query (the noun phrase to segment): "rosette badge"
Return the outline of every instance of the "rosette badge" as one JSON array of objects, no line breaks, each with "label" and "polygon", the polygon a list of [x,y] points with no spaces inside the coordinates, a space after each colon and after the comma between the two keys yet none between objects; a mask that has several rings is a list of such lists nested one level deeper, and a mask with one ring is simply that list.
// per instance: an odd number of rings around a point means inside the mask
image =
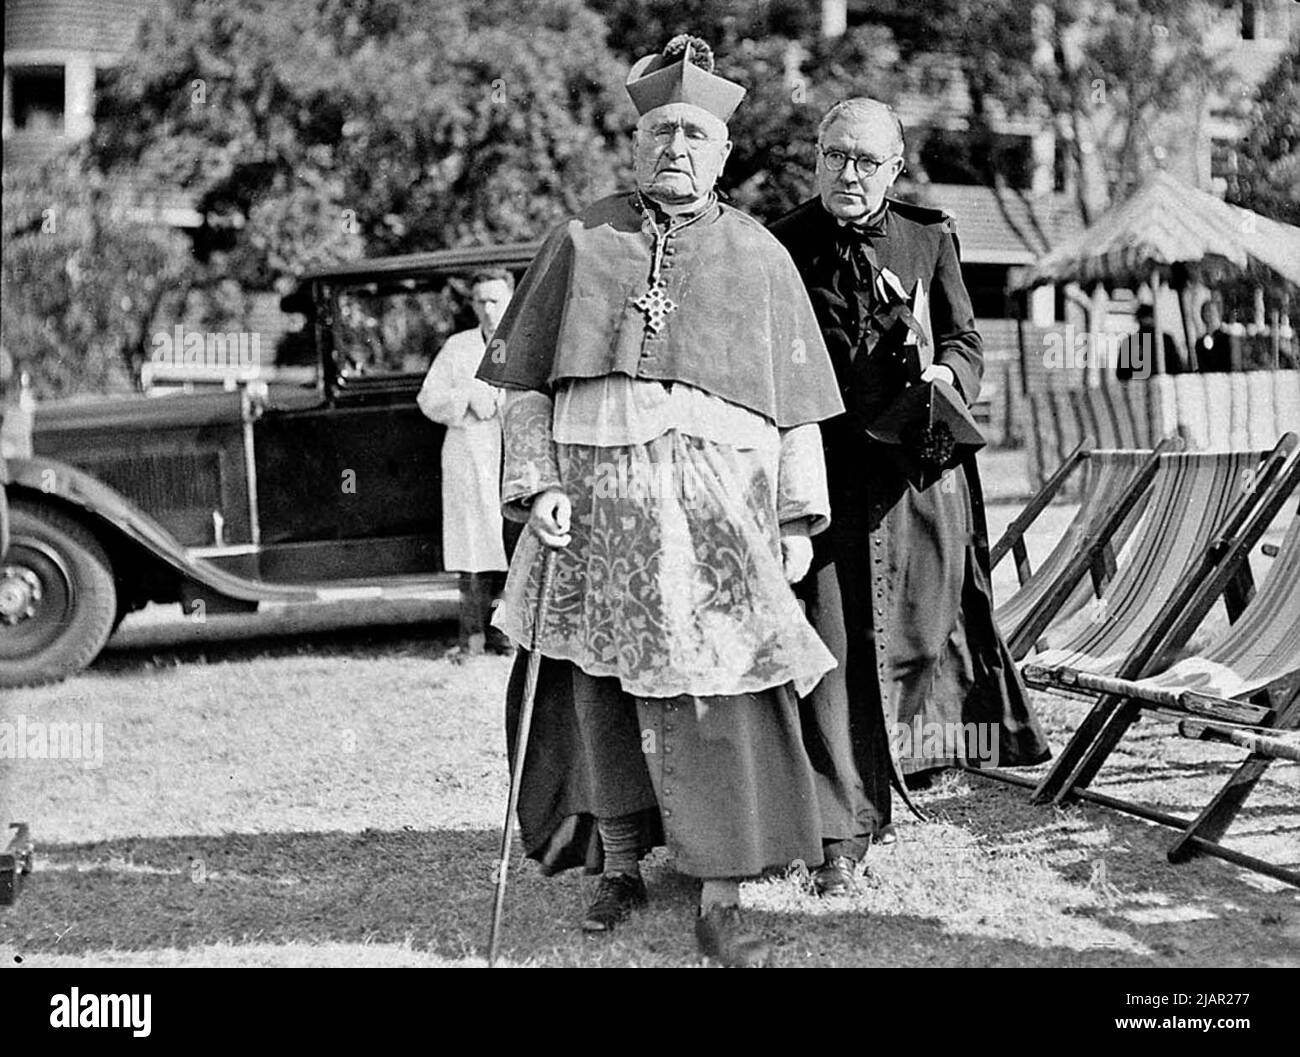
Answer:
[{"label": "rosette badge", "polygon": [[964,458],[985,445],[985,439],[957,391],[946,383],[933,381],[910,385],[866,430],[873,439],[890,446],[890,453],[911,484],[920,491],[936,483],[945,471],[958,465]]}]

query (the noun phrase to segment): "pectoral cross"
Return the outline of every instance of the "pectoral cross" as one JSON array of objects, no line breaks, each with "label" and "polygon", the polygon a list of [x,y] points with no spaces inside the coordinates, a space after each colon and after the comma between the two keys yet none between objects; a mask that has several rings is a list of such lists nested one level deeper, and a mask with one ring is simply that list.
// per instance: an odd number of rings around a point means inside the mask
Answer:
[{"label": "pectoral cross", "polygon": [[[702,209],[687,220],[674,226],[671,221],[662,231],[654,220],[649,207],[638,192],[634,200],[644,219],[642,230],[652,238],[652,265],[647,290],[633,302],[633,306],[645,314],[647,330],[652,334],[657,334],[663,329],[667,316],[679,307],[667,294],[667,285],[661,274],[665,245],[668,239],[675,236],[683,229],[693,224],[709,212],[709,208]],[[710,197],[708,207],[712,206],[714,200]]]},{"label": "pectoral cross", "polygon": [[633,304],[646,315],[646,326],[651,332],[656,334],[663,328],[666,317],[679,306],[666,295],[666,285],[661,277],[654,277],[650,286]]}]

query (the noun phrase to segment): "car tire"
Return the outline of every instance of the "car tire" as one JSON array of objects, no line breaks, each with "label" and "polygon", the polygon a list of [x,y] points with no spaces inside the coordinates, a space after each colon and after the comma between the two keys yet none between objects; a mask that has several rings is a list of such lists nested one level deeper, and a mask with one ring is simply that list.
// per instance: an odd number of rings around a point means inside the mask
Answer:
[{"label": "car tire", "polygon": [[111,564],[101,544],[86,526],[54,506],[9,495],[10,544],[0,576],[17,578],[22,596],[30,601],[20,616],[0,617],[0,687],[34,686],[60,681],[84,669],[100,653],[112,630],[117,612],[117,596]]}]

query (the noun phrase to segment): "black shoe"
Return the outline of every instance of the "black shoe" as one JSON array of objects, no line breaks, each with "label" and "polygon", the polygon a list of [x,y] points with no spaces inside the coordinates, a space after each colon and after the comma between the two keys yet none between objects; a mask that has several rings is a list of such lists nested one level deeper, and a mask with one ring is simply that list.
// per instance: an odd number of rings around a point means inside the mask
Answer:
[{"label": "black shoe", "polygon": [[616,926],[629,918],[633,910],[645,906],[648,900],[644,882],[639,875],[614,874],[602,876],[594,898],[587,910],[582,925],[583,932],[600,933],[612,931]]},{"label": "black shoe", "polygon": [[745,968],[766,966],[770,957],[770,945],[757,935],[746,931],[739,907],[734,905],[716,905],[696,918],[695,931],[701,953],[727,967]]},{"label": "black shoe", "polygon": [[815,871],[812,878],[813,889],[816,895],[821,896],[843,895],[851,893],[856,886],[856,863],[849,856],[835,856]]},{"label": "black shoe", "polygon": [[892,823],[882,827],[873,839],[873,843],[877,845],[891,845],[897,842],[897,834]]}]

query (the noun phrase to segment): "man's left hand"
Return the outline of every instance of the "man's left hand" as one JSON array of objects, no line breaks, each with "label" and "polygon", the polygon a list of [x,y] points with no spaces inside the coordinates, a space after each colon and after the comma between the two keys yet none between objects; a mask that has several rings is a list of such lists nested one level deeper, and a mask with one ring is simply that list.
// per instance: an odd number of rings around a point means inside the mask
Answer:
[{"label": "man's left hand", "polygon": [[956,384],[955,372],[950,367],[940,364],[932,364],[921,373],[921,382],[942,381],[955,388]]},{"label": "man's left hand", "polygon": [[812,543],[806,532],[801,533],[782,535],[780,542],[784,576],[789,584],[795,584],[802,580],[809,570],[813,555]]}]

